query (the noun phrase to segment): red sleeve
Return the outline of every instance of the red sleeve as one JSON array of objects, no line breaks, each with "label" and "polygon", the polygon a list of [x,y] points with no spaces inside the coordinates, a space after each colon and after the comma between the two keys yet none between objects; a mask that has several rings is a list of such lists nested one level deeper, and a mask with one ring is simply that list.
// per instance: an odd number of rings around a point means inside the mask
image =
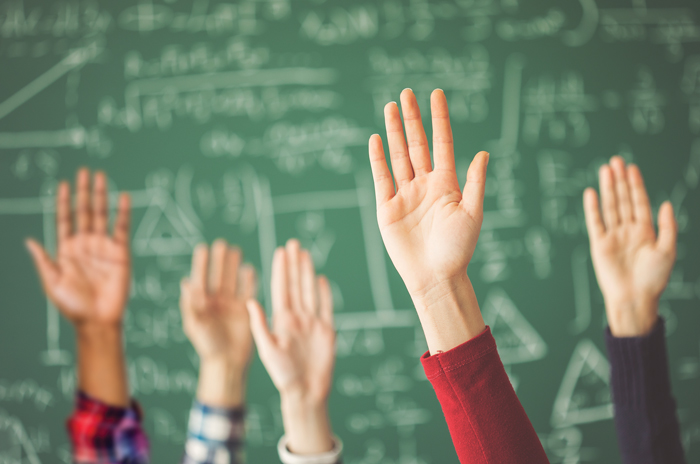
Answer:
[{"label": "red sleeve", "polygon": [[426,352],[421,359],[425,372],[435,391],[442,408],[455,447],[461,463],[477,464],[514,463],[549,463],[536,433],[512,387],[498,354],[495,341],[488,326],[480,335],[451,350],[431,356]]}]

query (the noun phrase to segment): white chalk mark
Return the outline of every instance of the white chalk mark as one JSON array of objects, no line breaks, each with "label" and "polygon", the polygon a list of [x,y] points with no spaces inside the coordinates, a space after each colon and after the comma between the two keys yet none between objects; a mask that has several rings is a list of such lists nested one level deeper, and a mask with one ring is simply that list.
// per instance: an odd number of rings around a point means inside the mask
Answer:
[{"label": "white chalk mark", "polygon": [[503,105],[502,110],[502,123],[500,145],[500,149],[507,153],[512,153],[516,151],[518,141],[522,74],[524,66],[525,60],[523,56],[519,54],[512,54],[506,59],[504,73]]},{"label": "white chalk mark", "polygon": [[270,287],[271,273],[271,267],[274,251],[277,245],[274,213],[274,209],[271,196],[269,182],[266,178],[256,177],[253,187],[253,194],[258,226],[258,238],[260,250],[262,273],[262,285],[264,296],[265,306],[270,312],[271,308],[271,291]]},{"label": "white chalk mark", "polygon": [[82,127],[50,131],[33,131],[11,132],[0,132],[0,149],[37,148],[45,148],[68,147],[80,148],[84,146],[86,141],[86,130]]},{"label": "white chalk mark", "polygon": [[418,321],[417,315],[414,309],[398,309],[389,311],[348,312],[336,314],[334,317],[337,331],[345,331],[367,329],[395,328],[414,327]]},{"label": "white chalk mark", "polygon": [[98,54],[98,50],[96,44],[75,50],[70,53],[58,63],[4,101],[0,105],[0,119],[4,117],[46,88],[71,70],[81,67],[89,60]]},{"label": "white chalk mark", "polygon": [[482,310],[484,322],[491,327],[493,335],[496,340],[499,354],[504,364],[512,364],[535,361],[544,358],[547,352],[547,345],[538,333],[520,312],[504,290],[495,287],[487,296]]},{"label": "white chalk mark", "polygon": [[589,327],[591,319],[591,290],[588,272],[588,261],[589,251],[588,247],[580,246],[574,250],[571,261],[573,281],[574,298],[576,317],[570,324],[569,329],[574,334],[580,334]]},{"label": "white chalk mark", "polygon": [[306,68],[286,68],[282,69],[248,70],[183,76],[164,78],[154,78],[132,81],[125,90],[125,99],[127,114],[127,123],[132,130],[140,128],[142,123],[140,97],[144,95],[156,95],[202,91],[212,91],[218,89],[224,89],[254,87],[266,87],[292,85],[302,85],[306,86],[327,85],[334,83],[337,78],[337,71],[329,68],[318,69]]},{"label": "white chalk mark", "polygon": [[588,43],[593,36],[597,28],[599,19],[599,11],[595,0],[579,0],[582,10],[582,17],[580,22],[576,28],[562,33],[562,40],[567,46],[578,47]]},{"label": "white chalk mark", "polygon": [[0,432],[2,432],[14,435],[14,441],[18,449],[14,450],[0,449],[0,462],[15,462],[14,459],[5,461],[3,454],[9,451],[9,458],[19,458],[17,462],[33,464],[41,464],[34,447],[22,423],[15,417],[7,415],[4,411],[0,411]]},{"label": "white chalk mark", "polygon": [[575,349],[565,373],[554,404],[551,420],[551,425],[556,428],[578,424],[589,423],[613,418],[613,406],[610,400],[610,368],[607,360],[590,339],[584,339],[579,342]]},{"label": "white chalk mark", "polygon": [[356,174],[357,196],[360,212],[370,284],[375,310],[379,312],[387,311],[394,312],[394,306],[389,283],[385,257],[385,249],[379,231],[376,215],[375,203],[372,186],[370,182],[371,174],[367,171],[363,170]]},{"label": "white chalk mark", "polygon": [[277,196],[272,199],[274,207],[275,214],[279,214],[303,211],[308,211],[328,209],[335,209],[356,208],[360,205],[356,189],[351,190],[319,191]]}]

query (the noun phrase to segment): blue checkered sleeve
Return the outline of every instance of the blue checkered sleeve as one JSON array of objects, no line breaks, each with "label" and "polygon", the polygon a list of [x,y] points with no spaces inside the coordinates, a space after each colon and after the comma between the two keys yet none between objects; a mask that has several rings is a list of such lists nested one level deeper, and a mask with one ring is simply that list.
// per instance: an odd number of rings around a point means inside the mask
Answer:
[{"label": "blue checkered sleeve", "polygon": [[243,463],[244,412],[243,408],[235,408],[231,409],[211,407],[195,401],[190,412],[187,440],[182,464],[239,464]]}]

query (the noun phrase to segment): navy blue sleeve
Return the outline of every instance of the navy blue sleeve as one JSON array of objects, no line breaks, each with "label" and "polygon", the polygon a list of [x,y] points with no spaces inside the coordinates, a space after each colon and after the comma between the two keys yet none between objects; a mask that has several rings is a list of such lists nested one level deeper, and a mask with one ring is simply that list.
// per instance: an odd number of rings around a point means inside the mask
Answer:
[{"label": "navy blue sleeve", "polygon": [[619,448],[625,464],[685,464],[685,460],[681,441],[680,430],[676,414],[676,405],[671,389],[663,319],[660,319],[651,333],[644,337],[617,338],[612,335],[609,328],[606,329],[606,343],[611,365],[611,384]]}]

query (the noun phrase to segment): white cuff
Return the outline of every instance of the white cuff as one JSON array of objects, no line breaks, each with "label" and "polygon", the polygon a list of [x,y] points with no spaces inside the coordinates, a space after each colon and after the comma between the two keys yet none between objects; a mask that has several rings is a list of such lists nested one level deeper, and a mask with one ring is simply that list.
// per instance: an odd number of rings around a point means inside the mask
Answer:
[{"label": "white cuff", "polygon": [[343,447],[342,441],[336,436],[333,437],[334,445],[332,450],[326,453],[309,455],[300,455],[291,453],[287,446],[287,439],[284,434],[278,442],[278,451],[280,459],[283,464],[335,464],[339,462]]}]

